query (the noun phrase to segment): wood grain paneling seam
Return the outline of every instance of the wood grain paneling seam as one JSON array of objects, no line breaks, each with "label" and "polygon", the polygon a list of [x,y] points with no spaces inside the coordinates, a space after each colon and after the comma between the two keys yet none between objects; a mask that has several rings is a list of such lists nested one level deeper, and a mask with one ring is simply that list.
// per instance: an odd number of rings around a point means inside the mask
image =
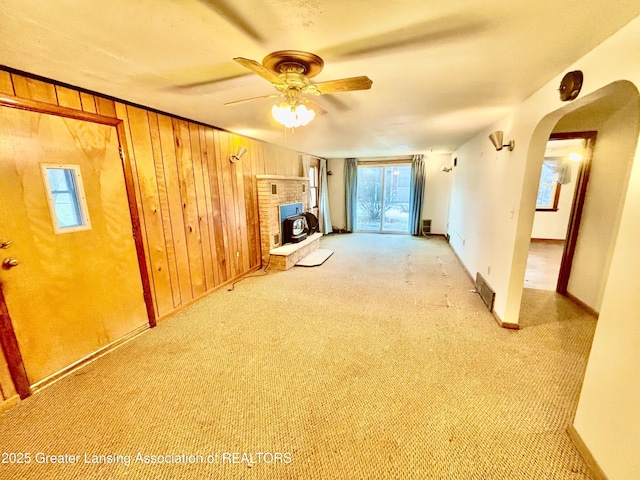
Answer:
[{"label": "wood grain paneling seam", "polygon": [[155,173],[156,188],[161,222],[161,236],[166,264],[169,285],[172,310],[181,303],[177,270],[173,245],[172,220],[167,189],[166,170],[163,163],[164,154],[163,156],[161,137],[158,115],[150,111],[148,115],[152,153],[152,160]]}]

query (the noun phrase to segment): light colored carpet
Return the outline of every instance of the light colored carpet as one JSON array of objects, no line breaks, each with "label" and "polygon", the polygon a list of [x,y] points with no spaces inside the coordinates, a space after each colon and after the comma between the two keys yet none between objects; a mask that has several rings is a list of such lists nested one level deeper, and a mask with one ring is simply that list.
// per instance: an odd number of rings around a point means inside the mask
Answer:
[{"label": "light colored carpet", "polygon": [[[594,318],[555,297],[524,297],[529,306],[520,332],[499,328],[444,240],[390,235],[354,234],[323,237],[321,246],[335,251],[332,260],[317,268],[302,268],[245,279],[232,291],[222,290],[2,414],[0,426],[3,452],[31,452],[30,465],[0,464],[0,478],[45,479],[152,479],[518,479],[586,479],[587,469],[565,432],[574,414],[595,324]],[[190,464],[149,464],[134,461],[138,451],[143,455],[202,455],[202,461]],[[85,464],[83,454],[130,456],[131,464]],[[37,453],[79,455],[80,464],[36,463]]]},{"label": "light colored carpet", "polygon": [[319,248],[315,250],[295,264],[298,266],[313,267],[322,265],[334,252],[328,249]]}]

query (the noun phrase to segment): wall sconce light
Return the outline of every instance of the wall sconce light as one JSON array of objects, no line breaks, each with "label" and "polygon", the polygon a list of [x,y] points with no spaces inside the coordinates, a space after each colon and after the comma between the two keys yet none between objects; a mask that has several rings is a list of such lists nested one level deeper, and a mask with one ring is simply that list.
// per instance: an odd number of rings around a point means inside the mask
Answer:
[{"label": "wall sconce light", "polygon": [[514,139],[510,140],[508,144],[503,144],[503,131],[495,131],[489,135],[489,138],[496,149],[498,151],[502,150],[504,147],[508,147],[509,151],[513,151],[515,144]]},{"label": "wall sconce light", "polygon": [[234,163],[238,161],[246,154],[248,150],[243,146],[239,146],[236,154],[232,154],[230,157],[230,163]]},{"label": "wall sconce light", "polygon": [[452,171],[453,167],[446,167],[443,165],[442,165],[439,170],[442,172],[448,173]]}]

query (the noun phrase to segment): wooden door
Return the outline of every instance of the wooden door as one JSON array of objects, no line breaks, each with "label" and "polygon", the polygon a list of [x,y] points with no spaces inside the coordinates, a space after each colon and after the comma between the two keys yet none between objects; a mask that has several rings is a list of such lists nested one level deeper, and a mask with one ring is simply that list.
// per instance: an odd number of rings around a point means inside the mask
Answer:
[{"label": "wooden door", "polygon": [[[29,384],[33,385],[91,354],[149,322],[132,228],[132,224],[119,149],[118,135],[115,126],[0,106],[0,247],[5,241],[5,248],[0,249],[0,285]],[[62,166],[79,172],[76,189],[81,197],[83,189],[88,216],[86,228],[66,229],[66,220],[57,219],[46,195],[52,188],[44,174],[43,164],[53,167]],[[56,220],[62,228],[54,229]]]}]

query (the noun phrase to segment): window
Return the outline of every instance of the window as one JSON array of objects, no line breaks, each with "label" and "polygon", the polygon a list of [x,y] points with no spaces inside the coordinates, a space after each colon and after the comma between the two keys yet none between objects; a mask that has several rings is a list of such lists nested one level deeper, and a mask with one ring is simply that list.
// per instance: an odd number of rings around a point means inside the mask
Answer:
[{"label": "window", "polygon": [[308,173],[309,179],[309,186],[310,190],[309,195],[310,202],[309,207],[315,209],[318,207],[319,195],[319,190],[318,186],[319,180],[319,168],[316,166],[311,166]]},{"label": "window", "polygon": [[561,185],[557,181],[557,177],[556,173],[559,166],[559,161],[555,159],[545,159],[543,162],[536,204],[536,210],[557,210],[558,203]]},{"label": "window", "polygon": [[42,164],[42,171],[54,232],[57,234],[74,232],[91,228],[79,165],[58,165]]},{"label": "window", "polygon": [[367,166],[359,165],[357,180],[357,206],[355,227],[357,231],[409,233],[409,215],[411,172],[411,166],[395,162],[393,165]]}]

